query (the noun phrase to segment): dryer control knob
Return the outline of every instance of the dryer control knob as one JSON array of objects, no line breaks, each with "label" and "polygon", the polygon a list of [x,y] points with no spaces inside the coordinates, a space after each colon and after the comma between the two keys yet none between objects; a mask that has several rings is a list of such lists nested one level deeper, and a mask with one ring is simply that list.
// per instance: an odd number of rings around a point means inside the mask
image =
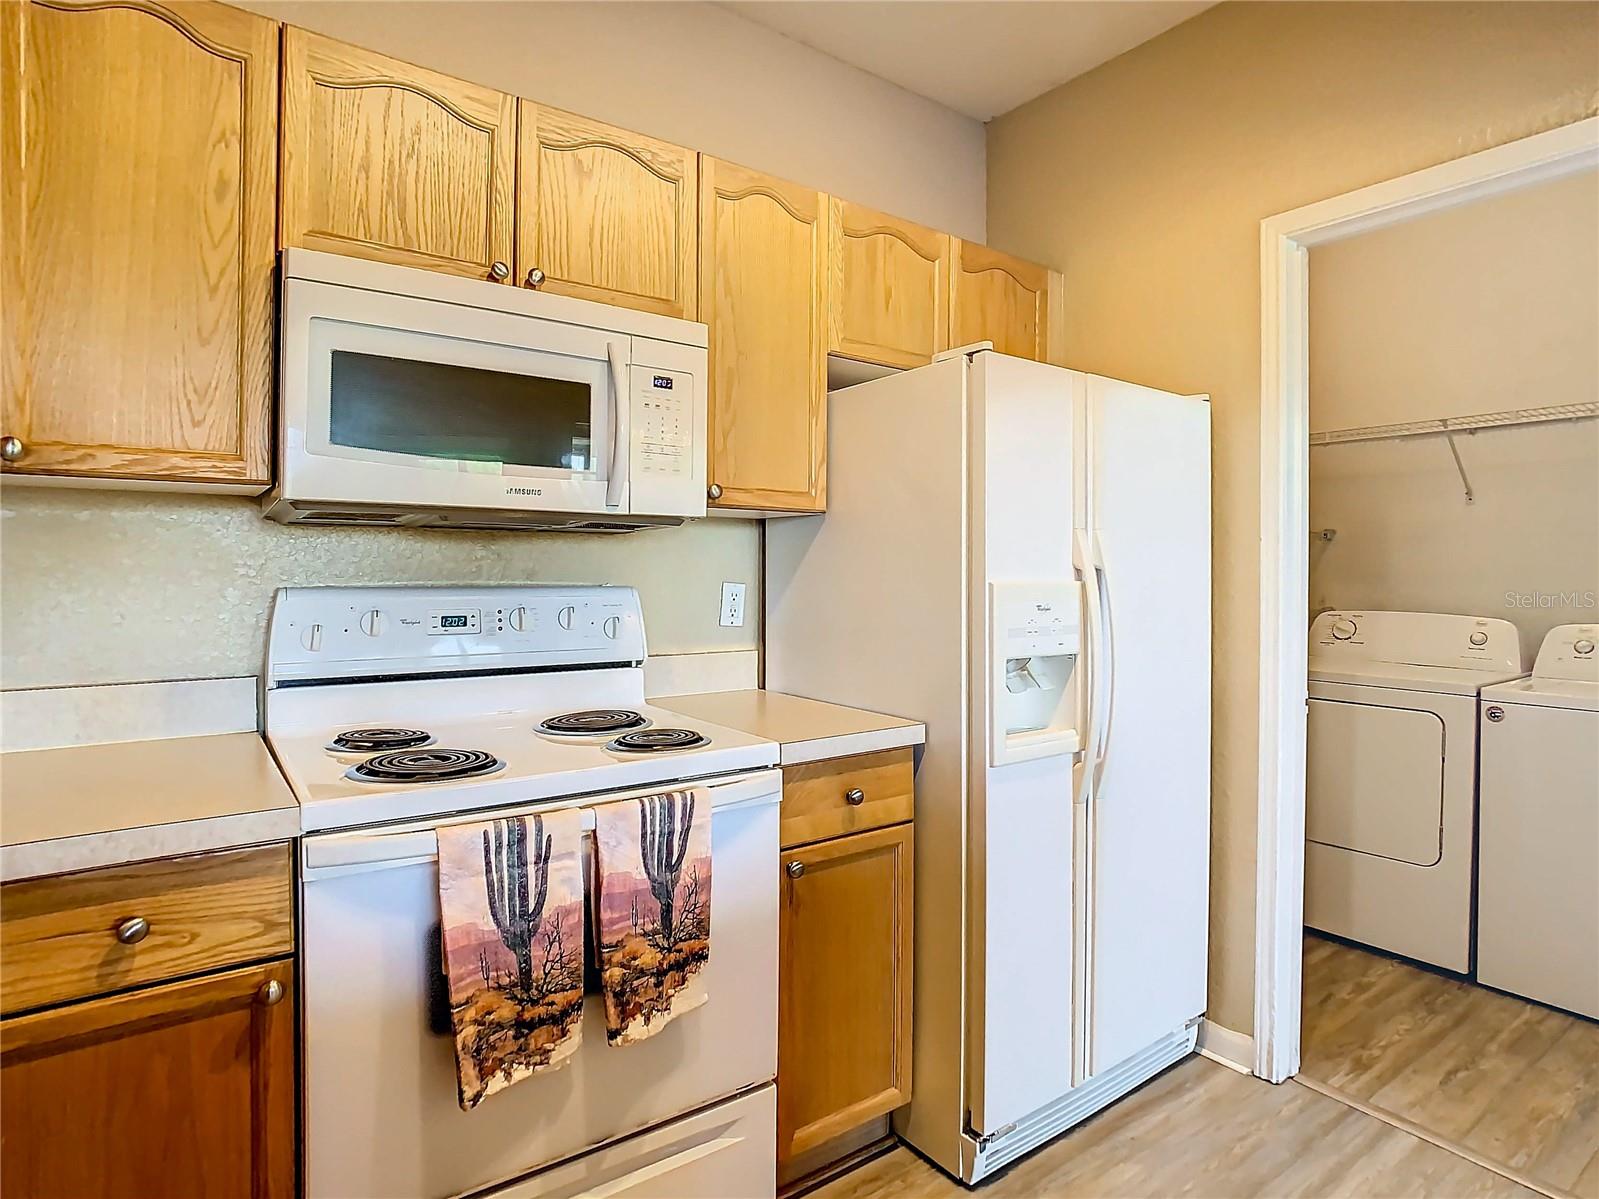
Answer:
[{"label": "dryer control knob", "polygon": [[1486,645],[1489,639],[1488,634],[1482,631],[1476,631],[1470,634],[1469,639],[1470,644],[1475,647],[1480,647]]},{"label": "dryer control knob", "polygon": [[1595,642],[1589,639],[1579,639],[1573,644],[1573,648],[1577,654],[1586,656],[1592,654],[1595,649]]},{"label": "dryer control knob", "polygon": [[1333,623],[1331,629],[1333,637],[1337,640],[1344,641],[1350,640],[1358,632],[1358,627],[1354,621],[1347,619],[1341,619]]}]

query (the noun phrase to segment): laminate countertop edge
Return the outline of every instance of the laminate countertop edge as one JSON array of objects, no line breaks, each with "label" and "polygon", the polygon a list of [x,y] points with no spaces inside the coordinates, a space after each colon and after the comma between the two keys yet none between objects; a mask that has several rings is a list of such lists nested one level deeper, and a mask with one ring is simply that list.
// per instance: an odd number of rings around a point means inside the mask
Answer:
[{"label": "laminate countertop edge", "polygon": [[774,741],[780,745],[780,766],[788,766],[830,759],[918,746],[925,742],[925,726],[917,721],[776,692],[753,689],[652,698],[654,706]]},{"label": "laminate countertop edge", "polygon": [[293,840],[300,836],[300,810],[298,806],[245,813],[193,818],[162,824],[110,831],[98,831],[0,847],[0,883],[4,883],[142,861]]}]

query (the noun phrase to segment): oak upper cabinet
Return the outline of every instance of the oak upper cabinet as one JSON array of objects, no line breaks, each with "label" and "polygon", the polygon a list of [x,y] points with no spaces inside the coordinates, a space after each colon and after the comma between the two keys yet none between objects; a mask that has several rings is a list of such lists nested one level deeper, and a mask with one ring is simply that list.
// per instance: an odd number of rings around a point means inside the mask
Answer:
[{"label": "oak upper cabinet", "polygon": [[470,277],[509,281],[513,259],[516,104],[514,97],[288,26],[284,32],[281,243]]},{"label": "oak upper cabinet", "polygon": [[926,364],[934,354],[948,347],[950,236],[833,196],[829,203],[829,352],[887,366],[908,368]]},{"label": "oak upper cabinet", "polygon": [[985,340],[992,341],[997,352],[1047,362],[1048,356],[1050,271],[1046,268],[975,243],[954,239],[951,297],[951,346],[959,346]]},{"label": "oak upper cabinet", "polygon": [[687,319],[696,319],[698,278],[698,152],[524,100],[520,104],[517,204],[517,281],[526,287]]},{"label": "oak upper cabinet", "polygon": [[91,1195],[109,1199],[134,1199],[162,1195],[207,1199],[292,1199],[296,1187],[295,1041],[291,962],[283,960],[0,1020],[0,1085],[8,1099],[0,1111],[0,1190],[9,1195],[54,1199]]},{"label": "oak upper cabinet", "polygon": [[8,474],[183,482],[229,490],[260,491],[269,479],[277,117],[278,33],[276,23],[217,3],[0,3],[0,380],[4,469]]},{"label": "oak upper cabinet", "polygon": [[825,197],[820,193],[723,161],[701,157],[700,317],[709,327],[710,386],[708,432],[708,476],[712,505],[750,510],[814,512],[825,510],[827,249]]}]

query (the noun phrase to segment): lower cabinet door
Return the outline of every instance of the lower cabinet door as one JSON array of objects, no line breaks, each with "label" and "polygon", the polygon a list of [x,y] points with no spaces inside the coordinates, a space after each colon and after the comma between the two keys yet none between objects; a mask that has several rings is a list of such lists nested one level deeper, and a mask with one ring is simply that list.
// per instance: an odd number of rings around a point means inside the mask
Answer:
[{"label": "lower cabinet door", "polygon": [[33,1199],[149,1199],[158,1195],[187,1199],[291,1199],[296,1189],[294,1011],[291,963],[280,961],[0,1020],[0,1193]]},{"label": "lower cabinet door", "polygon": [[912,826],[908,823],[830,840],[783,852],[779,1008],[778,1159],[785,1160],[904,1105],[911,1097]]}]

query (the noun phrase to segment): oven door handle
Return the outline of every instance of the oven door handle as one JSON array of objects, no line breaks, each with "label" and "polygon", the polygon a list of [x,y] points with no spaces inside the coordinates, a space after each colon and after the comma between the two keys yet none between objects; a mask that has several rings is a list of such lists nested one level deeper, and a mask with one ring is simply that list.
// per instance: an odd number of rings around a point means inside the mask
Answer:
[{"label": "oven door handle", "polygon": [[[436,825],[410,826],[385,832],[353,833],[306,837],[301,842],[302,880],[308,882],[334,875],[423,864],[437,859],[438,849]],[[712,815],[776,804],[781,795],[770,773],[712,787]],[[546,804],[517,811],[484,813],[446,824],[487,824],[494,820],[560,809],[561,805]],[[590,837],[595,829],[595,806],[582,807],[581,830]],[[605,799],[606,804],[633,797],[662,793],[658,788]]]},{"label": "oven door handle", "polygon": [[628,370],[623,358],[621,342],[609,340],[606,346],[611,378],[611,452],[606,487],[606,505],[613,508],[622,505],[628,480],[631,436],[630,425],[630,389],[623,389]]}]

